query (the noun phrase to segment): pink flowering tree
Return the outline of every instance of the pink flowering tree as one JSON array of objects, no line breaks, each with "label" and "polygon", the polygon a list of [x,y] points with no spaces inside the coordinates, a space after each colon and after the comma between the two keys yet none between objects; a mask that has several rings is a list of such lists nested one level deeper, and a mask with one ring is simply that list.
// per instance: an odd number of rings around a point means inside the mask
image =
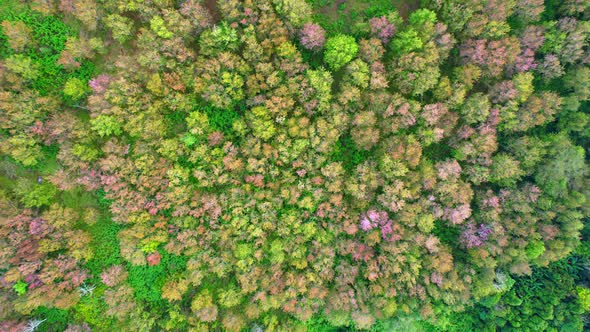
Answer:
[{"label": "pink flowering tree", "polygon": [[309,50],[314,51],[318,51],[322,49],[324,45],[325,41],[325,32],[323,28],[317,24],[311,23],[306,23],[303,27],[300,32],[300,41],[303,47]]},{"label": "pink flowering tree", "polygon": [[89,86],[92,90],[94,94],[99,95],[104,94],[106,91],[111,80],[110,76],[105,74],[101,74],[94,78],[89,81]]},{"label": "pink flowering tree", "polygon": [[460,236],[460,243],[467,248],[471,248],[480,247],[485,244],[489,237],[492,233],[492,227],[481,224],[478,226],[472,223],[469,223],[462,232]]},{"label": "pink flowering tree", "polygon": [[399,240],[400,235],[394,233],[394,227],[393,222],[385,211],[379,211],[371,209],[362,214],[359,222],[359,226],[363,231],[368,232],[373,229],[378,228],[381,232],[382,238],[387,241],[392,241]]},{"label": "pink flowering tree", "polygon": [[388,20],[386,16],[377,17],[370,19],[369,23],[371,31],[371,35],[379,39],[384,43],[388,43],[390,39],[394,36],[396,29],[393,23]]}]

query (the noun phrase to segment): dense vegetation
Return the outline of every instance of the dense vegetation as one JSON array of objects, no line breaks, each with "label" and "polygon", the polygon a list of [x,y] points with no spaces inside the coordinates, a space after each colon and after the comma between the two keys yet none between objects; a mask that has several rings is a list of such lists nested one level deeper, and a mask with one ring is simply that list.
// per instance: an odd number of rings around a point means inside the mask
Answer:
[{"label": "dense vegetation", "polygon": [[588,164],[590,143],[590,2],[583,0],[432,0],[428,1],[344,0],[2,0],[0,12],[0,331],[583,331],[590,309],[590,181]]}]

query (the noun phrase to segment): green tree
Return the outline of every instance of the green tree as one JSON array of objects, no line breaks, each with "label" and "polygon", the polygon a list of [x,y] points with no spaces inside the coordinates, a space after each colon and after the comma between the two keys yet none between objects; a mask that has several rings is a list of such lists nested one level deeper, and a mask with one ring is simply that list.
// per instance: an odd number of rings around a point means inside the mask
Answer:
[{"label": "green tree", "polygon": [[266,141],[276,134],[276,128],[269,112],[265,107],[258,106],[253,108],[248,112],[246,114],[246,118],[255,136]]},{"label": "green tree", "polygon": [[166,39],[172,38],[175,35],[170,31],[168,30],[162,17],[160,16],[154,16],[150,21],[150,28],[160,37]]},{"label": "green tree", "polygon": [[221,24],[217,25],[211,29],[206,30],[200,35],[199,42],[200,52],[205,55],[210,56],[214,56],[220,52],[237,50],[240,44],[237,30],[229,26],[226,22],[222,22]]},{"label": "green tree", "polygon": [[475,93],[468,98],[463,105],[460,110],[461,115],[463,120],[469,124],[482,123],[487,119],[491,105],[487,95],[482,93]]},{"label": "green tree", "polygon": [[18,134],[11,137],[0,145],[0,149],[2,152],[11,156],[16,160],[26,166],[35,166],[42,157],[42,153],[40,147],[37,143],[34,138],[23,134]]},{"label": "green tree", "polygon": [[16,185],[15,191],[20,198],[21,202],[27,207],[36,207],[47,206],[51,204],[54,198],[57,193],[57,189],[54,185],[49,182],[44,182],[40,184],[26,180],[22,180]]},{"label": "green tree", "polygon": [[27,292],[28,284],[21,280],[19,280],[13,285],[13,289],[19,296],[23,295]]},{"label": "green tree", "polygon": [[101,137],[113,135],[117,136],[121,134],[122,132],[121,126],[122,122],[114,116],[104,115],[100,115],[90,121],[92,129],[98,133]]},{"label": "green tree", "polygon": [[550,156],[538,169],[535,175],[535,180],[540,187],[546,192],[552,196],[557,197],[566,197],[570,190],[580,190],[584,182],[582,179],[587,174],[588,170],[587,165],[585,165],[585,153],[582,147],[573,145],[571,141],[564,135],[549,136],[548,140],[551,144],[548,150],[548,156]]},{"label": "green tree", "polygon": [[590,289],[585,287],[579,286],[576,288],[579,300],[582,307],[586,312],[590,311]]},{"label": "green tree", "polygon": [[333,71],[337,71],[352,60],[357,55],[359,48],[353,36],[340,34],[327,40],[325,46],[324,60]]},{"label": "green tree", "polygon": [[315,97],[319,102],[319,110],[326,110],[330,107],[330,103],[332,98],[332,88],[333,80],[332,76],[328,70],[321,68],[317,70],[308,70],[306,74],[311,86],[315,89]]},{"label": "green tree", "polygon": [[80,79],[75,77],[72,77],[66,81],[63,91],[64,95],[68,96],[74,100],[77,100],[83,97],[87,93],[89,89],[87,85]]},{"label": "green tree", "polygon": [[272,0],[273,3],[277,12],[282,15],[295,27],[301,27],[304,23],[310,19],[312,12],[310,5],[304,0]]},{"label": "green tree", "polygon": [[391,44],[391,48],[393,52],[399,55],[409,53],[413,51],[421,50],[423,47],[423,42],[418,33],[414,28],[410,28],[401,32],[392,39]]}]

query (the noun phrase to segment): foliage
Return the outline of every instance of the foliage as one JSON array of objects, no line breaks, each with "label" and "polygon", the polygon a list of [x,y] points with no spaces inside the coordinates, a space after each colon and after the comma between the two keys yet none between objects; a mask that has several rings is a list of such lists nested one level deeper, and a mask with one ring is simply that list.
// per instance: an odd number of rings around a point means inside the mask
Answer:
[{"label": "foliage", "polygon": [[164,21],[161,16],[154,16],[150,21],[150,26],[151,28],[159,37],[167,39],[173,37],[173,33],[167,29],[167,28]]},{"label": "foliage", "polygon": [[56,16],[47,16],[37,11],[32,10],[27,7],[21,8],[18,6],[8,6],[11,10],[3,11],[0,15],[0,21],[21,22],[31,31],[31,42],[27,43],[22,53],[18,54],[12,54],[13,59],[18,59],[22,65],[24,61],[31,61],[30,65],[26,67],[21,67],[25,72],[24,76],[29,79],[33,79],[32,87],[44,95],[60,90],[68,78],[77,78],[83,80],[87,80],[94,70],[94,65],[88,61],[84,61],[79,68],[70,73],[66,72],[58,62],[61,53],[65,48],[66,41],[68,37],[73,35],[73,30],[69,27]]},{"label": "foliage", "polygon": [[239,46],[239,40],[237,30],[231,27],[224,21],[221,25],[215,26],[212,30],[207,30],[200,36],[199,45],[203,53],[206,54],[214,55],[222,51],[229,50],[236,50]]},{"label": "foliage", "polygon": [[422,39],[418,36],[418,32],[415,30],[410,28],[410,29],[401,32],[392,40],[391,45],[392,50],[398,54],[405,54],[414,51],[422,49],[423,45]]},{"label": "foliage", "polygon": [[73,99],[73,100],[77,100],[81,98],[87,91],[88,89],[86,84],[79,79],[74,77],[69,79],[68,79],[65,84],[64,89],[63,91],[65,95]]},{"label": "foliage", "polygon": [[118,14],[112,14],[107,16],[104,21],[106,26],[111,29],[113,38],[121,43],[124,43],[131,38],[132,32],[132,22],[129,18],[122,16]]},{"label": "foliage", "polygon": [[27,290],[27,285],[28,284],[21,280],[20,280],[14,284],[13,289],[19,296],[25,294]]},{"label": "foliage", "polygon": [[161,291],[167,277],[177,272],[181,272],[185,269],[186,261],[181,257],[163,253],[161,262],[156,265],[151,265],[129,266],[129,276],[128,278],[130,286],[133,288],[136,299],[145,301],[153,305],[156,305],[162,301]]},{"label": "foliage", "polygon": [[53,184],[45,182],[41,184],[26,182],[28,181],[23,181],[18,184],[16,188],[16,194],[20,196],[21,202],[27,207],[39,207],[49,205],[54,197],[57,193],[57,188]]},{"label": "foliage", "polygon": [[386,0],[132,1],[61,0],[56,2],[6,0],[0,8],[0,270],[0,330],[85,331],[350,331],[582,331],[588,314],[589,207],[588,128],[590,89],[588,7],[579,1],[390,1]]},{"label": "foliage", "polygon": [[356,55],[358,51],[358,46],[354,38],[355,37],[344,35],[338,35],[327,39],[325,47],[324,60],[331,69],[335,71],[339,69],[345,65],[353,59]]},{"label": "foliage", "polygon": [[112,135],[119,136],[122,132],[121,124],[115,117],[106,115],[101,115],[91,120],[91,125],[93,130],[97,132],[101,136],[108,136]]},{"label": "foliage", "polygon": [[580,304],[585,311],[590,311],[590,289],[589,289],[585,287],[579,286],[575,289],[577,289],[577,293],[580,303]]}]

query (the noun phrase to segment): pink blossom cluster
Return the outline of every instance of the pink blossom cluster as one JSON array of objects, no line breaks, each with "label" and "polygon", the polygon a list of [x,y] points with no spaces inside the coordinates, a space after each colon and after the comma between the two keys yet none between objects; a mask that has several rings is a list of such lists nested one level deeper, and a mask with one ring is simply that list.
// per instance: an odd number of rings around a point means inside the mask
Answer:
[{"label": "pink blossom cluster", "polygon": [[325,32],[323,28],[317,24],[311,23],[306,23],[300,32],[300,39],[302,46],[309,50],[315,51],[320,50],[323,46],[325,42]]},{"label": "pink blossom cluster", "polygon": [[514,64],[514,68],[516,72],[523,72],[531,70],[536,68],[537,67],[537,63],[535,61],[535,51],[529,48],[525,48],[521,53],[516,59],[516,60]]},{"label": "pink blossom cluster", "polygon": [[490,98],[493,103],[504,103],[511,100],[515,99],[518,95],[518,91],[515,87],[513,82],[510,80],[506,80],[501,82],[494,85],[490,90]]},{"label": "pink blossom cluster", "polygon": [[488,197],[482,200],[483,207],[498,208],[500,207],[500,200],[498,196],[490,196],[492,197]]},{"label": "pink blossom cluster", "polygon": [[467,248],[471,248],[478,247],[482,246],[488,239],[488,238],[492,233],[492,228],[488,226],[481,224],[477,226],[473,224],[468,224],[465,228],[461,234],[460,238],[460,242]]},{"label": "pink blossom cluster", "polygon": [[34,235],[40,236],[44,236],[48,234],[52,231],[52,227],[43,219],[39,218],[33,218],[29,224],[29,234]]},{"label": "pink blossom cluster", "polygon": [[117,285],[123,281],[127,277],[127,273],[121,265],[113,265],[101,274],[101,279],[106,286],[112,287]]},{"label": "pink blossom cluster", "polygon": [[444,104],[440,103],[435,103],[437,104],[429,104],[424,106],[422,112],[422,116],[426,121],[429,125],[433,125],[437,123],[443,115],[447,113],[448,111],[447,107]]},{"label": "pink blossom cluster", "polygon": [[435,284],[440,287],[441,285],[442,287],[443,277],[440,273],[436,272],[433,272],[431,275],[431,282]]},{"label": "pink blossom cluster", "polygon": [[59,10],[65,13],[73,13],[76,11],[75,2],[74,0],[61,0],[58,6]]},{"label": "pink blossom cluster", "polygon": [[160,253],[156,251],[157,252],[152,253],[147,256],[147,261],[149,266],[154,266],[159,264],[161,260],[161,255]]},{"label": "pink blossom cluster", "polygon": [[61,271],[65,274],[62,284],[65,288],[71,290],[83,284],[88,277],[85,271],[77,269],[77,260],[73,258],[60,255],[53,262],[56,268]]},{"label": "pink blossom cluster", "polygon": [[436,165],[438,177],[443,180],[449,179],[450,178],[454,178],[458,177],[461,173],[462,169],[458,162],[454,159],[450,160],[449,160],[442,162],[437,163]]},{"label": "pink blossom cluster", "polygon": [[361,215],[360,224],[359,224],[361,229],[366,232],[372,229],[376,228],[380,228],[383,239],[388,240],[394,240],[398,237],[393,236],[393,222],[389,218],[387,212],[383,211],[377,211],[372,209]]},{"label": "pink blossom cluster", "polygon": [[486,41],[482,39],[478,40],[469,40],[464,43],[461,47],[460,52],[460,56],[465,59],[476,64],[481,65],[485,64],[488,55],[486,47]]},{"label": "pink blossom cluster", "polygon": [[500,110],[497,108],[492,108],[490,111],[488,118],[485,125],[490,127],[492,128],[496,128],[496,127],[500,122],[501,121]]},{"label": "pink blossom cluster", "polygon": [[147,209],[149,214],[153,216],[156,215],[159,210],[156,206],[156,205],[154,201],[150,201],[145,204],[144,208]]},{"label": "pink blossom cluster", "polygon": [[27,289],[31,290],[42,286],[43,285],[44,285],[43,281],[41,280],[37,274],[30,274],[25,277],[25,281],[27,284]]},{"label": "pink blossom cluster", "polygon": [[107,89],[111,79],[109,75],[103,74],[101,74],[94,78],[89,81],[89,87],[92,89],[93,93],[98,95],[103,93],[107,91],[105,90]]},{"label": "pink blossom cluster", "polygon": [[453,224],[460,224],[464,221],[471,216],[471,209],[469,204],[463,204],[453,208],[445,208],[444,211],[443,218],[449,221]]},{"label": "pink blossom cluster", "polygon": [[370,19],[369,23],[372,35],[379,39],[383,41],[383,43],[388,43],[390,39],[394,36],[396,30],[394,25],[388,21],[386,17],[382,16],[383,17],[377,17]]}]

